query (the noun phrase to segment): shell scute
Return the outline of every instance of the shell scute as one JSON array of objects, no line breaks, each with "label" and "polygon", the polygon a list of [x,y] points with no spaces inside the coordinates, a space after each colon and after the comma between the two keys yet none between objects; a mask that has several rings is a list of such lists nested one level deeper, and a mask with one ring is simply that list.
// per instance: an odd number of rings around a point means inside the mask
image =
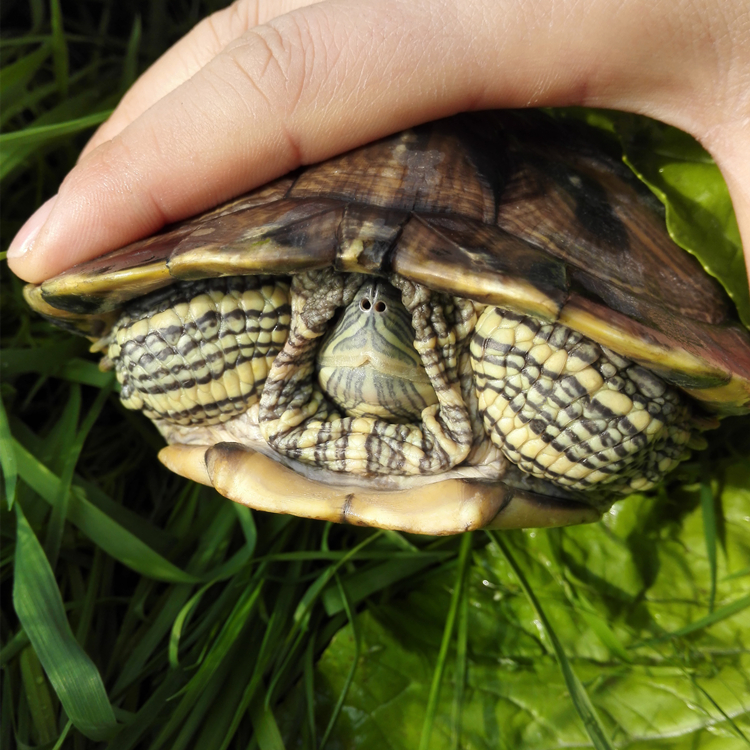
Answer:
[{"label": "shell scute", "polygon": [[243,194],[200,215],[189,221],[202,224],[234,213],[269,204],[286,197],[295,180],[294,175],[287,175],[248,193]]},{"label": "shell scute", "polygon": [[[706,346],[691,321],[674,322],[674,327],[664,332],[646,325],[594,301],[573,293],[562,310],[559,318],[560,322],[654,372],[668,382],[686,389],[717,412],[725,414],[734,413],[734,405],[744,412],[750,402],[750,370],[742,370],[741,363],[726,357],[716,357],[712,347]],[[746,349],[745,359],[750,353],[747,337],[737,329],[736,342]],[[733,395],[727,399],[716,395],[725,390]]]},{"label": "shell scute", "polygon": [[555,320],[567,296],[567,284],[564,264],[540,250],[529,246],[500,229],[461,218],[431,215],[427,216],[413,216],[403,228],[394,254],[393,271],[443,292],[505,307],[517,313],[534,315],[544,320]]},{"label": "shell scute", "polygon": [[181,226],[167,233],[136,242],[121,249],[79,265],[60,275],[44,282],[40,285],[42,299],[54,308],[80,314],[98,314],[115,310],[128,300],[173,283],[165,263],[179,240],[189,229]]},{"label": "shell scute", "polygon": [[726,295],[714,280],[707,276],[695,258],[677,249],[664,227],[663,210],[624,167],[602,153],[592,154],[585,144],[556,138],[554,129],[549,138],[542,141],[519,137],[511,148],[514,156],[506,185],[498,206],[497,223],[512,233],[546,249],[584,274],[591,285],[601,287],[615,285],[626,295],[641,297],[648,303],[662,305],[675,314],[715,324],[721,323],[729,315]]},{"label": "shell scute", "polygon": [[298,177],[289,193],[289,197],[312,198],[323,195],[350,203],[358,203],[398,210],[432,213],[452,213],[486,222],[492,221],[496,211],[495,194],[489,182],[478,168],[478,163],[467,143],[468,139],[450,126],[436,127],[431,123],[389,137],[326,162],[309,167]]},{"label": "shell scute", "polygon": [[346,207],[337,235],[338,249],[335,267],[342,272],[358,272],[376,274],[385,274],[390,269],[391,255],[403,226],[409,220],[409,212],[392,210],[360,204],[350,204]]},{"label": "shell scute", "polygon": [[67,331],[95,340],[105,335],[112,327],[116,321],[118,316],[117,312],[107,312],[95,315],[75,313],[61,310],[48,304],[43,298],[40,286],[28,285],[22,291],[27,304],[50,322]]},{"label": "shell scute", "polygon": [[333,263],[336,253],[338,228],[342,220],[344,208],[340,202],[324,199],[306,201],[284,198],[271,203],[233,212],[204,225],[180,241],[172,253],[168,262],[170,272],[174,277],[187,280],[215,276],[272,273],[286,273],[328,266]]}]

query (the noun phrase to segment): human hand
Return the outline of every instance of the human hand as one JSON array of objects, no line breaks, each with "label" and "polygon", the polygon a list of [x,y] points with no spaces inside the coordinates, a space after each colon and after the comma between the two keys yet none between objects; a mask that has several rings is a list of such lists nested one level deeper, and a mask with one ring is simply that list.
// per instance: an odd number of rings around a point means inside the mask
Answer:
[{"label": "human hand", "polygon": [[304,164],[315,162],[412,125],[465,110],[510,107],[584,105],[638,112],[674,125],[694,135],[715,158],[729,186],[747,253],[750,258],[750,15],[744,0],[679,0],[657,4],[641,0],[540,0],[532,4],[506,0],[332,0],[309,6],[302,0],[242,0],[203,21],[142,76],[94,136],[57,194],[30,218],[9,247],[8,262],[15,274],[36,283],[77,263],[157,231],[163,225],[198,212]]}]

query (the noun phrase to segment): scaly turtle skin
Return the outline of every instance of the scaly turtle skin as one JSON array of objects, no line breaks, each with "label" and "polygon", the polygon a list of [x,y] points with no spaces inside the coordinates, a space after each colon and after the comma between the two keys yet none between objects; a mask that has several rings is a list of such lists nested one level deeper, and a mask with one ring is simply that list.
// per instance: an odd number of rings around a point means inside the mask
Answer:
[{"label": "scaly turtle skin", "polygon": [[422,533],[451,533],[473,528],[559,525],[596,520],[617,496],[652,487],[704,441],[700,432],[722,415],[750,412],[750,335],[734,318],[722,289],[666,235],[659,206],[622,165],[581,134],[536,113],[488,112],[465,114],[415,128],[286,176],[241,198],[25,290],[31,306],[55,322],[90,337],[122,384],[121,401],[151,417],[169,444],[159,455],[168,467],[255,508]]}]

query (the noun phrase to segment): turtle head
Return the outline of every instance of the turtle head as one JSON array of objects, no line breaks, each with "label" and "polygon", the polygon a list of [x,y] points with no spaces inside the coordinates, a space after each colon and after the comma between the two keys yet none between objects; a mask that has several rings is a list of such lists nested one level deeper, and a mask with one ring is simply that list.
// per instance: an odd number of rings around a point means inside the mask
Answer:
[{"label": "turtle head", "polygon": [[411,316],[401,301],[401,296],[393,286],[381,279],[367,279],[322,343],[317,354],[318,382],[325,393],[347,415],[353,417],[370,417],[403,424],[418,421],[424,409],[437,402],[437,397],[419,355],[413,345],[414,335]]}]

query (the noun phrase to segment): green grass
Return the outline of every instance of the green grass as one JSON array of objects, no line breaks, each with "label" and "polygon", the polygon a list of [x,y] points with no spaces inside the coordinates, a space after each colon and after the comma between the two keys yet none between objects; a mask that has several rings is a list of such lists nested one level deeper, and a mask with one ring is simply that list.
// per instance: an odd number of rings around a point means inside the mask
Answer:
[{"label": "green grass", "polygon": [[[162,442],[150,422],[121,408],[111,375],[99,372],[83,341],[54,329],[26,309],[19,284],[0,259],[2,306],[0,452],[3,474],[0,522],[1,747],[134,748],[503,748],[609,747],[730,750],[749,747],[750,597],[750,419],[728,420],[712,438],[710,451],[681,467],[667,489],[622,503],[600,524],[588,527],[436,539],[344,527],[249,511],[165,471],[154,457]],[[29,2],[23,18],[3,17],[0,160],[3,248],[33,209],[54,192],[96,122],[100,122],[138,72],[210,8],[196,3],[90,1],[58,8],[57,3]]]}]

